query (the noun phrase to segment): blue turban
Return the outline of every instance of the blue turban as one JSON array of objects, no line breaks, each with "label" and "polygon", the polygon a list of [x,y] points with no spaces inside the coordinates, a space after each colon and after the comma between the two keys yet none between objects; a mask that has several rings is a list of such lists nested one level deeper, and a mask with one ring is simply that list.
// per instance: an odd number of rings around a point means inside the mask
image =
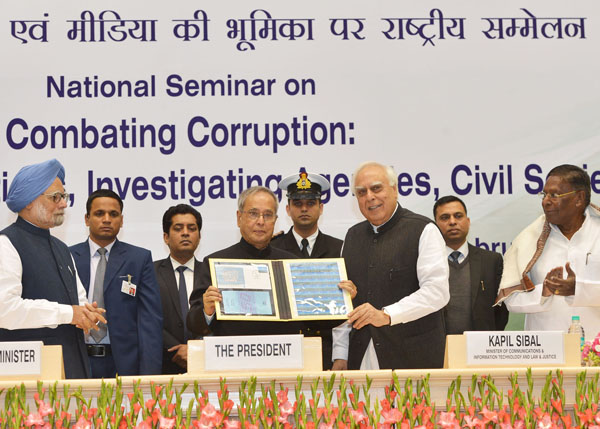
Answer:
[{"label": "blue turban", "polygon": [[65,169],[57,159],[53,159],[40,163],[26,166],[20,169],[14,178],[9,188],[6,203],[9,209],[15,213],[19,212],[51,186],[55,179],[58,177],[64,185],[65,175]]}]

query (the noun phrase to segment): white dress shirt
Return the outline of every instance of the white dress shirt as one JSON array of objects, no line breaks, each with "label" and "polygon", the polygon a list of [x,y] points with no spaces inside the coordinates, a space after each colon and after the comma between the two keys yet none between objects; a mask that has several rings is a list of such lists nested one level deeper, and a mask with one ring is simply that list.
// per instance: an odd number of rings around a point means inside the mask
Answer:
[{"label": "white dress shirt", "polygon": [[[460,255],[457,262],[460,264],[461,263],[465,260],[469,253],[468,246],[468,242],[466,241],[457,249],[456,250],[460,252]],[[447,259],[449,259],[451,254],[455,251],[455,250],[447,246],[446,247],[446,251]]]},{"label": "white dress shirt", "polygon": [[195,258],[193,257],[184,264],[181,264],[170,256],[170,259],[172,264],[177,285],[179,290],[180,286],[179,281],[179,273],[176,269],[183,265],[187,268],[184,272],[184,276],[186,284],[186,291],[188,298],[188,303],[193,289],[194,280],[194,276]]},{"label": "white dress shirt", "polygon": [[[600,330],[600,219],[587,213],[581,228],[569,240],[562,233],[559,228],[551,224],[551,230],[541,255],[530,272],[531,279],[535,286],[533,291],[512,294],[504,301],[510,312],[526,313],[525,330],[554,330],[567,331],[573,315],[579,315],[587,340],[593,340]],[[569,297],[557,296],[542,297],[543,282],[548,272],[555,267],[563,266],[563,276],[567,277],[565,266],[566,262],[570,262],[571,269],[575,272],[576,278],[575,294]]]},{"label": "white dress shirt", "polygon": [[[61,324],[70,324],[73,318],[73,310],[71,305],[61,304],[43,299],[25,299],[21,298],[22,290],[22,265],[19,254],[6,235],[0,235],[0,300],[2,307],[0,314],[0,327],[6,329],[18,329],[55,328]],[[87,302],[85,290],[75,270],[79,304],[83,305]]]},{"label": "white dress shirt", "polygon": [[[319,232],[318,228],[316,232],[311,235],[307,237],[306,238],[308,242],[307,250],[309,255],[311,255]],[[302,250],[302,243],[301,243],[304,238],[305,237],[300,236],[292,227],[292,232],[300,250]]]}]

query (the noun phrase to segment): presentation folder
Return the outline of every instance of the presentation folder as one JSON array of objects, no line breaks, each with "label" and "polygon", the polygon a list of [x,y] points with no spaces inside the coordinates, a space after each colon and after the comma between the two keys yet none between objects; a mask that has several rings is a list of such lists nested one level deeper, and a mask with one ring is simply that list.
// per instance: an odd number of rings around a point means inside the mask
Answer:
[{"label": "presentation folder", "polygon": [[338,287],[339,281],[348,279],[343,258],[314,259],[266,260],[214,259],[209,259],[212,283],[221,292],[223,299],[216,308],[217,320],[243,320],[280,321],[303,320],[345,320],[352,309],[352,302],[349,294]]}]

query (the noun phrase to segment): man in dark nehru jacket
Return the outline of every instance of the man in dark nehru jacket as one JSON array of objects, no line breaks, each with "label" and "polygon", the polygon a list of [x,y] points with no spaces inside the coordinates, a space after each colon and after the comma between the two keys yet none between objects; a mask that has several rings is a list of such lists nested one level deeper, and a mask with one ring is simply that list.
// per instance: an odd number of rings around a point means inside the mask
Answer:
[{"label": "man in dark nehru jacket", "polygon": [[252,259],[292,259],[294,255],[286,251],[272,247],[270,243],[277,217],[278,199],[270,189],[260,186],[256,186],[247,189],[241,193],[238,199],[237,222],[242,238],[238,243],[205,257],[201,267],[201,276],[200,283],[195,285],[190,298],[190,308],[187,321],[189,329],[196,335],[204,335],[208,326],[214,335],[250,335],[273,334],[299,334],[303,324],[297,322],[225,321],[216,320],[215,313],[217,303],[222,301],[221,291],[211,284],[209,258]]},{"label": "man in dark nehru jacket", "polygon": [[350,228],[347,232],[343,250],[348,276],[356,285],[358,292],[353,302],[355,308],[349,315],[348,323],[334,330],[333,369],[376,369],[437,368],[443,365],[445,345],[445,333],[442,309],[449,301],[448,267],[444,241],[436,225],[427,218],[409,211],[398,204],[397,176],[392,168],[373,162],[368,162],[359,166],[353,177],[353,189],[360,210],[366,220]]},{"label": "man in dark nehru jacket", "polygon": [[[276,236],[271,242],[272,246],[286,250],[294,254],[299,258],[337,258],[341,256],[342,240],[325,234],[319,230],[318,221],[323,212],[323,204],[321,200],[322,193],[328,190],[330,185],[326,178],[320,175],[301,171],[300,173],[289,176],[280,181],[279,188],[287,192],[288,203],[286,207],[286,212],[293,221],[293,225],[287,233]],[[306,323],[306,329],[302,332],[307,336],[320,336],[322,340],[323,369],[330,369],[332,364],[331,357],[332,340],[331,329],[339,324],[339,321],[311,321]]]},{"label": "man in dark nehru jacket", "polygon": [[[204,335],[207,325],[214,335],[244,335],[287,334],[300,333],[304,326],[302,322],[222,321],[216,320],[215,313],[217,304],[222,301],[221,292],[211,284],[209,258],[240,259],[292,259],[296,256],[284,250],[272,247],[270,243],[277,217],[278,203],[277,197],[270,189],[260,186],[254,186],[243,191],[238,198],[237,223],[242,237],[240,242],[222,250],[216,252],[204,258],[201,269],[201,281],[199,287],[195,287],[190,298],[190,308],[187,321],[189,329],[196,335]],[[351,287],[346,285],[340,285],[344,289]]]},{"label": "man in dark nehru jacket", "polygon": [[168,257],[154,262],[154,266],[160,290],[163,313],[163,357],[162,368],[163,374],[177,374],[187,371],[187,340],[195,338],[185,325],[189,306],[189,297],[195,285],[200,286],[200,279],[201,263],[195,258],[194,254],[200,242],[202,222],[201,214],[192,206],[185,204],[179,204],[170,208],[164,213],[162,221],[164,242],[168,246],[170,253]]},{"label": "man in dark nehru jacket", "polygon": [[0,232],[0,341],[43,341],[45,345],[61,345],[66,378],[86,378],[91,375],[82,330],[86,333],[91,329],[97,330],[96,322],[107,322],[102,315],[104,310],[87,302],[85,290],[79,281],[72,258],[66,245],[61,241],[50,235],[49,229],[62,224],[69,197],[64,189],[65,169],[56,159],[24,167],[17,173],[10,186],[6,201],[8,208],[18,214],[17,221]]},{"label": "man in dark nehru jacket", "polygon": [[493,307],[498,292],[503,269],[503,262],[501,254],[476,247],[467,242],[470,225],[466,207],[463,201],[455,196],[444,196],[436,201],[433,210],[435,221],[441,232],[446,243],[446,251],[450,272],[449,276],[450,296],[450,302],[444,309],[446,331],[448,335],[461,334],[465,331],[484,331],[503,330],[508,320],[508,311],[505,306]]}]

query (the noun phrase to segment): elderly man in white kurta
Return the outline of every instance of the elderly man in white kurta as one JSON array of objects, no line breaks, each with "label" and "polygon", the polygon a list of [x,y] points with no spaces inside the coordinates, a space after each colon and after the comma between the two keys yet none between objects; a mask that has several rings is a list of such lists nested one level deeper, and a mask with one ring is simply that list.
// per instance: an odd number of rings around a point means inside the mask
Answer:
[{"label": "elderly man in white kurta", "polygon": [[519,234],[505,256],[505,266],[497,303],[504,301],[510,312],[526,313],[525,330],[554,330],[567,331],[573,315],[579,315],[588,340],[593,339],[600,330],[600,208],[590,203],[591,188],[589,175],[581,168],[570,165],[562,165],[552,169],[548,175],[542,194],[542,205],[544,214]]}]

